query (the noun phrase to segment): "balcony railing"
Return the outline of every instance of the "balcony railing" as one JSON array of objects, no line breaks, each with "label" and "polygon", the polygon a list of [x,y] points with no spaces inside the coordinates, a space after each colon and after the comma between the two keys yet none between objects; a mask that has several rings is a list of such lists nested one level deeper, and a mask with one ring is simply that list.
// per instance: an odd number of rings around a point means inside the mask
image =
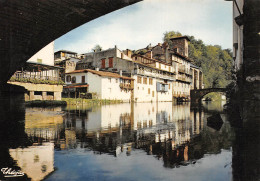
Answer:
[{"label": "balcony railing", "polygon": [[64,84],[60,77],[50,76],[45,76],[37,74],[34,71],[33,73],[27,72],[16,72],[10,79],[10,81],[22,82],[26,83],[30,83],[47,84]]},{"label": "balcony railing", "polygon": [[184,67],[179,67],[178,70],[179,72],[184,73],[186,72]]},{"label": "balcony railing", "polygon": [[182,76],[178,75],[177,80],[180,80],[186,82],[192,82],[192,79],[190,77]]},{"label": "balcony railing", "polygon": [[134,89],[133,85],[128,83],[120,83],[120,88],[123,89],[132,89],[130,90]]},{"label": "balcony railing", "polygon": [[149,72],[141,70],[135,70],[135,73],[140,75],[144,75],[154,77],[165,79],[174,80],[175,78],[175,76],[168,75],[155,73],[153,72]]}]

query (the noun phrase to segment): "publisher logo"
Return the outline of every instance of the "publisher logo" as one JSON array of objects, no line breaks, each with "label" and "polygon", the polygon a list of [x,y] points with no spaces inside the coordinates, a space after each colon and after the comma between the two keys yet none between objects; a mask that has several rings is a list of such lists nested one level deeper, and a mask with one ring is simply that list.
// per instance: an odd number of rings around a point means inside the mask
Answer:
[{"label": "publisher logo", "polygon": [[3,173],[4,177],[15,177],[24,176],[24,172],[23,172],[19,170],[14,170],[16,169],[5,167],[7,168],[2,168],[1,171]]}]

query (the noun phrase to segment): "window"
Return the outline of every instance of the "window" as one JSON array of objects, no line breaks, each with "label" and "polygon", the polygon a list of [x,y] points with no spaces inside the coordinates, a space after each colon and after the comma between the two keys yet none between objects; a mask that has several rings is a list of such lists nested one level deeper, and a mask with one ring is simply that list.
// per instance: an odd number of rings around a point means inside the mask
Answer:
[{"label": "window", "polygon": [[42,59],[37,59],[37,63],[42,63]]},{"label": "window", "polygon": [[108,79],[111,84],[111,78],[108,78]]},{"label": "window", "polygon": [[159,62],[159,69],[161,69],[161,64]]},{"label": "window", "polygon": [[143,79],[143,84],[147,84],[147,78],[145,76]]},{"label": "window", "polygon": [[[152,91],[152,97],[154,97],[154,91]],[[154,112],[154,111],[153,110],[153,112]]]},{"label": "window", "polygon": [[153,79],[151,78],[149,78],[149,85],[153,85]]},{"label": "window", "polygon": [[109,60],[109,68],[112,68],[113,66],[113,57],[110,57]]},{"label": "window", "polygon": [[116,79],[116,83],[118,83],[118,79]]},{"label": "window", "polygon": [[42,95],[42,91],[34,91],[34,95]]},{"label": "window", "polygon": [[139,77],[138,75],[137,79],[137,83],[142,83],[142,77]]},{"label": "window", "polygon": [[54,92],[47,92],[47,96],[54,96]]},{"label": "window", "polygon": [[72,78],[72,83],[76,83],[76,77],[74,75]]},{"label": "window", "polygon": [[171,67],[169,67],[169,71],[171,72]]},{"label": "window", "polygon": [[85,76],[82,76],[82,83],[85,83]]},{"label": "window", "polygon": [[148,88],[148,94],[150,94],[150,88]]},{"label": "window", "polygon": [[171,84],[169,84],[169,91],[171,87]]},{"label": "window", "polygon": [[69,74],[67,77],[66,75],[66,80],[67,82],[71,82],[71,76]]},{"label": "window", "polygon": [[105,59],[100,60],[102,61],[101,68],[104,69],[105,67]]}]

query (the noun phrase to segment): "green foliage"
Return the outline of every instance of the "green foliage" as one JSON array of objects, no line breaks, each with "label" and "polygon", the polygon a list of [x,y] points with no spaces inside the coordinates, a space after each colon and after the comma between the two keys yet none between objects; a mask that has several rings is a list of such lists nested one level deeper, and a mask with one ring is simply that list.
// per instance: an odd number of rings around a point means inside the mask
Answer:
[{"label": "green foliage", "polygon": [[67,102],[66,101],[50,100],[35,100],[33,101],[26,101],[25,105],[29,107],[49,107],[62,106],[66,106],[67,104]]},{"label": "green foliage", "polygon": [[[196,37],[187,35],[191,41],[190,40],[189,47],[189,57],[194,60],[194,64],[202,68],[202,69],[204,76],[204,80],[205,88],[216,87],[225,87],[231,82],[232,78],[232,72],[233,66],[232,53],[230,49],[222,49],[221,46],[217,45],[211,46],[213,45],[205,45],[203,41],[199,39],[195,39],[195,38]],[[183,35],[179,32],[169,31],[171,32],[165,32],[164,35],[163,40],[169,44],[169,45],[171,49],[172,45],[170,39],[178,36],[182,36]]]},{"label": "green foliage", "polygon": [[180,36],[182,36],[182,34],[181,33],[177,31],[178,32],[172,31],[168,32],[165,32],[164,35],[163,41],[168,43],[169,46],[172,47],[172,43],[170,39],[173,38]]},{"label": "green foliage", "polygon": [[98,52],[102,50],[102,47],[101,46],[97,44],[98,45],[95,45],[92,49],[93,52]]}]

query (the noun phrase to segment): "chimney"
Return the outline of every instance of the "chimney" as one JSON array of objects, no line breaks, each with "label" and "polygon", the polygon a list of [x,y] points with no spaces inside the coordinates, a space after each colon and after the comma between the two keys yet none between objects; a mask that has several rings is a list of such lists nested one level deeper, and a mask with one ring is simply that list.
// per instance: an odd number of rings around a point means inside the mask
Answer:
[{"label": "chimney", "polygon": [[120,76],[122,76],[122,70],[119,71]]},{"label": "chimney", "polygon": [[131,58],[132,54],[132,51],[128,49],[126,51],[127,56]]},{"label": "chimney", "polygon": [[99,70],[98,66],[97,68],[95,68],[96,71],[100,71]]},{"label": "chimney", "polygon": [[147,57],[152,59],[153,55],[152,57],[152,51],[151,50],[149,51],[145,54]]},{"label": "chimney", "polygon": [[[187,36],[179,36],[181,37],[176,37],[171,39],[174,49],[175,52],[177,51],[177,53],[179,53],[184,56],[188,57],[188,44],[190,40]],[[176,51],[175,49],[176,47],[177,49]]]}]

